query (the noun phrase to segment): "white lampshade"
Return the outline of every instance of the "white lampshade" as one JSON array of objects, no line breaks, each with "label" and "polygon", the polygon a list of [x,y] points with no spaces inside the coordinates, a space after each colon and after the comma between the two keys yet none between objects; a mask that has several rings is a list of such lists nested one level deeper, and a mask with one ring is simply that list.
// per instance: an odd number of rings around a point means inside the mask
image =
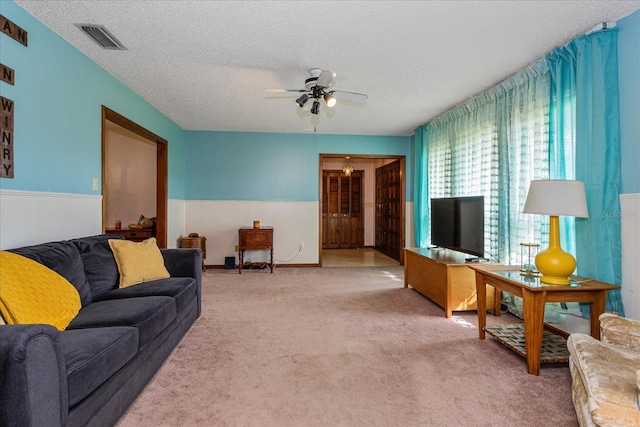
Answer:
[{"label": "white lampshade", "polygon": [[588,212],[584,182],[575,180],[535,180],[531,181],[529,190],[523,211],[524,213],[539,214],[558,216],[568,216],[588,218]]}]

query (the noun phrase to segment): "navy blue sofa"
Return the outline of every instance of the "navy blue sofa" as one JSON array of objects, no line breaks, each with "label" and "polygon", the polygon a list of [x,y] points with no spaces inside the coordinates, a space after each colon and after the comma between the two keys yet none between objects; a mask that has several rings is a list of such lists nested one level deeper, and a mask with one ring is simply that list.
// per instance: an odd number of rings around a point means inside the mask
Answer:
[{"label": "navy blue sofa", "polygon": [[0,326],[0,426],[112,426],[148,383],[200,314],[201,308],[201,275],[202,255],[199,249],[161,249],[170,278],[158,280],[119,289],[119,275],[116,263],[107,240],[121,237],[112,235],[100,235],[19,248],[11,251],[39,262],[61,274],[75,286],[81,296],[82,308],[64,332],[60,332],[53,326],[38,324]]}]

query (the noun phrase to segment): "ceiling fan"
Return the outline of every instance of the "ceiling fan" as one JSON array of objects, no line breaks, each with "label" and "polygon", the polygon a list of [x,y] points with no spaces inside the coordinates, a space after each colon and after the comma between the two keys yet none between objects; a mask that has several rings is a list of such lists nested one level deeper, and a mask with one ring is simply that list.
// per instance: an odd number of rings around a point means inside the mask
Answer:
[{"label": "ceiling fan", "polygon": [[322,97],[328,107],[333,107],[336,103],[336,98],[360,102],[366,101],[369,97],[365,94],[336,90],[332,89],[336,75],[334,72],[317,68],[309,70],[310,77],[305,80],[305,89],[265,89],[265,92],[276,93],[296,92],[302,94],[295,102],[302,109],[308,101],[313,99],[313,103],[311,109],[311,113],[317,115],[319,111],[320,101]]}]

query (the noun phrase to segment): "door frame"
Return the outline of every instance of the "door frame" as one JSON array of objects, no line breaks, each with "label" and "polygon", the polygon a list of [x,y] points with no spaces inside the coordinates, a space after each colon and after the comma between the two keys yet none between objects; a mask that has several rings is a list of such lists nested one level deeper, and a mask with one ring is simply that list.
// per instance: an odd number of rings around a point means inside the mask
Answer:
[{"label": "door frame", "polygon": [[[406,163],[406,156],[400,155],[385,155],[363,154],[341,154],[321,153],[319,156],[318,179],[319,183],[318,194],[318,212],[319,216],[318,221],[318,231],[319,229],[318,240],[319,266],[322,266],[322,237],[323,233],[322,214],[323,169],[323,163],[325,159],[345,159],[345,157],[350,157],[350,161],[354,163],[354,159],[393,160],[400,160],[401,194],[401,202],[400,206],[401,212],[401,226],[400,247],[405,248],[406,220]],[[404,264],[402,253],[399,260],[400,266]]]},{"label": "door frame", "polygon": [[105,221],[106,215],[106,191],[108,184],[105,165],[106,153],[107,126],[105,121],[109,121],[122,127],[134,133],[156,145],[156,238],[158,247],[163,248],[167,247],[168,172],[168,141],[141,126],[127,118],[103,105],[102,106],[102,157],[101,161],[102,167],[102,231],[104,234],[106,227]]}]

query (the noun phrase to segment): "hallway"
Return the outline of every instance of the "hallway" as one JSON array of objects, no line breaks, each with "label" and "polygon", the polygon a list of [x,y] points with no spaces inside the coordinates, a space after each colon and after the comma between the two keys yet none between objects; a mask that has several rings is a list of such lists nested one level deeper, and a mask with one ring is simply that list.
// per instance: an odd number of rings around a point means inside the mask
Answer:
[{"label": "hallway", "polygon": [[372,248],[364,248],[360,249],[324,249],[322,252],[322,267],[359,267],[382,266],[398,266],[399,262],[383,254]]}]

